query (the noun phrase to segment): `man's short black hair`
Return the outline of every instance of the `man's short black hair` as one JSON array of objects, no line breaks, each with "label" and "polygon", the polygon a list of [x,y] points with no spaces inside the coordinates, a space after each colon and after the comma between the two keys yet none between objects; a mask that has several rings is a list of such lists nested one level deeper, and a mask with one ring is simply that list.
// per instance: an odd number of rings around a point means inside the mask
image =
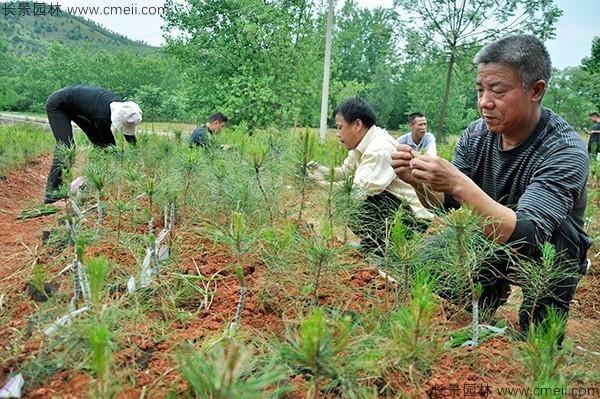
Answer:
[{"label": "man's short black hair", "polygon": [[333,111],[333,119],[338,113],[349,123],[351,123],[358,119],[362,121],[363,125],[369,128],[376,124],[376,113],[367,101],[357,96],[348,99],[339,104]]},{"label": "man's short black hair", "polygon": [[600,116],[597,112],[593,112],[589,114],[590,117],[594,116],[598,117]]},{"label": "man's short black hair", "polygon": [[220,122],[224,122],[226,123],[228,122],[228,118],[222,113],[220,112],[216,112],[209,117],[208,122],[211,123],[216,121]]},{"label": "man's short black hair", "polygon": [[421,118],[426,116],[423,113],[419,112],[413,112],[415,113],[411,113],[408,117],[408,122],[409,124],[413,124],[415,122],[416,118]]}]

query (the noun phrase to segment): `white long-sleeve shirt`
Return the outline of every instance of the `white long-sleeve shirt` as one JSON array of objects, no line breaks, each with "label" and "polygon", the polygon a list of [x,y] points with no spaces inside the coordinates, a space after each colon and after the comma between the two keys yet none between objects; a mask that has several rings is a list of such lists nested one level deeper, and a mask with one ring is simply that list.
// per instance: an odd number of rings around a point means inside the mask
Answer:
[{"label": "white long-sleeve shirt", "polygon": [[[349,151],[348,155],[341,166],[335,168],[335,178],[338,180],[354,172],[353,185],[359,189],[358,195],[363,197],[379,194],[386,190],[409,205],[416,218],[423,219],[432,219],[433,215],[422,206],[412,186],[399,179],[391,166],[391,155],[396,149],[396,140],[384,130],[376,126],[372,126],[355,149]],[[319,165],[318,172],[325,176],[329,173],[329,169]]]}]

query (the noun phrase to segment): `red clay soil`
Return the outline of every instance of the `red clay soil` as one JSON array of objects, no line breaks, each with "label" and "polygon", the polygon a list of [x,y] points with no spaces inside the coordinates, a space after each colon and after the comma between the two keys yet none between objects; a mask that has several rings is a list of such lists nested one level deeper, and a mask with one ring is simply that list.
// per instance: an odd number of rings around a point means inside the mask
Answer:
[{"label": "red clay soil", "polygon": [[50,155],[45,155],[26,165],[18,171],[12,172],[0,180],[0,283],[3,287],[9,284],[22,282],[26,280],[37,255],[37,250],[41,245],[42,231],[55,216],[43,217],[22,220],[18,220],[17,217],[23,209],[29,209],[43,204],[45,184],[52,158]]},{"label": "red clay soil", "polygon": [[[0,345],[4,353],[19,339],[18,358],[8,363],[0,359],[0,387],[17,364],[35,357],[45,344],[37,341],[35,333],[30,339],[21,339],[37,306],[24,292],[33,265],[48,263],[40,254],[42,231],[57,224],[58,215],[34,218],[22,221],[16,218],[22,210],[41,204],[51,156],[43,156],[0,181],[0,293],[3,297],[4,306],[0,306],[0,316],[9,321],[0,327]],[[138,365],[129,375],[130,385],[123,385],[115,396],[119,398],[162,398],[171,393],[178,397],[186,397],[186,385],[169,358],[178,342],[198,342],[210,335],[223,330],[224,322],[233,318],[239,294],[239,287],[232,273],[225,273],[219,284],[219,293],[209,310],[200,311],[192,320],[171,321],[169,340],[161,342],[154,341],[150,327],[143,322],[129,327],[128,344],[115,353],[113,361],[121,368]],[[387,376],[387,390],[415,398],[471,397],[501,398],[492,388],[523,386],[518,377],[524,373],[515,357],[514,344],[508,337],[496,337],[475,348],[459,348],[444,352],[432,370],[430,378],[421,379],[419,386],[411,386],[406,375]],[[587,275],[580,284],[573,305],[567,335],[578,346],[595,351],[600,351],[600,265],[595,258],[593,268],[597,274]],[[248,296],[242,317],[245,331],[249,334],[283,330],[283,321],[257,304],[256,294],[266,277],[259,261],[251,270],[245,270],[247,276]],[[67,369],[58,372],[49,381],[26,392],[23,397],[40,399],[61,398],[88,398],[93,380],[89,373]],[[218,272],[231,261],[229,256],[217,250],[209,253],[196,249],[205,243],[196,240],[193,248],[183,248],[188,260],[182,263],[180,273],[196,273],[197,267],[206,277]],[[350,275],[340,277],[342,283],[354,286],[375,287],[377,295],[383,298],[388,295],[385,282],[379,277],[376,268],[366,266]],[[126,249],[106,246],[99,248],[92,245],[85,250],[91,253],[108,253],[117,257],[133,257]],[[289,383],[298,388],[286,398],[306,398],[307,381],[300,375],[291,378]],[[442,314],[440,318],[449,330],[467,325],[470,319]],[[590,370],[597,370],[600,363],[598,356],[575,348],[573,356],[585,358]],[[501,308],[498,317],[514,325],[517,321],[515,305]],[[348,298],[349,309],[367,306],[365,297]],[[576,384],[589,387],[583,375]],[[327,294],[324,288],[323,299],[327,301]]]}]

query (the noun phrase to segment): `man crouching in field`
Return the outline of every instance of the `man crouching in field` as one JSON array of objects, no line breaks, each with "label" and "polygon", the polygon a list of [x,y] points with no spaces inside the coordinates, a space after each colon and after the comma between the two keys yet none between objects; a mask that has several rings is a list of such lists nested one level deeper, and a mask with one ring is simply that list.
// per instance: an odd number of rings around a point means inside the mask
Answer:
[{"label": "man crouching in field", "polygon": [[[403,221],[409,228],[426,229],[427,221],[433,217],[420,203],[413,188],[396,176],[391,165],[391,155],[396,149],[396,140],[384,130],[376,126],[376,115],[369,103],[357,96],[344,101],[335,108],[333,114],[337,127],[337,136],[344,147],[349,150],[348,155],[341,166],[335,168],[335,177],[339,180],[354,173],[352,190],[355,198],[361,201],[357,211],[353,212],[349,227],[361,240],[361,250],[365,253],[376,252],[381,255],[386,247],[386,226],[391,226],[395,214],[400,208],[404,208]],[[329,175],[329,168],[321,165],[314,165],[313,173],[320,177],[323,183],[323,177]]]},{"label": "man crouching in field", "polygon": [[[518,263],[532,260],[539,263],[543,254],[542,249],[546,243],[552,244],[558,255],[555,261],[558,271],[536,300],[534,281],[522,281],[524,299],[519,314],[521,331],[525,334],[532,323],[543,323],[547,318],[549,309],[554,308],[560,316],[566,317],[578,282],[578,272],[585,271],[586,253],[592,242],[584,229],[584,217],[586,205],[586,182],[589,171],[588,153],[584,142],[571,126],[555,113],[541,105],[551,74],[550,56],[542,41],[531,35],[514,35],[489,44],[474,57],[477,68],[475,86],[481,118],[473,122],[463,133],[455,149],[452,163],[437,156],[415,155],[409,146],[399,145],[392,162],[397,175],[406,182],[412,184],[425,206],[449,209],[469,206],[483,219],[490,221],[482,230],[488,238],[509,245],[518,253]],[[514,267],[501,260],[489,260],[478,278],[483,290],[479,299],[483,312],[491,316],[508,297]]]}]

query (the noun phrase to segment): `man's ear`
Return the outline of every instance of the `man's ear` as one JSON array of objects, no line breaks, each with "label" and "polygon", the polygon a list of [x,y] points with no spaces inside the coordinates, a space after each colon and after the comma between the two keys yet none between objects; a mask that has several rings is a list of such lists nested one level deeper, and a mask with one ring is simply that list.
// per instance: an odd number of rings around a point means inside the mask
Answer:
[{"label": "man's ear", "polygon": [[532,95],[532,100],[537,101],[541,101],[545,93],[546,87],[547,87],[546,82],[542,80],[537,81],[531,85]]},{"label": "man's ear", "polygon": [[360,131],[362,129],[363,125],[363,121],[359,118],[358,118],[353,122],[353,126],[357,129],[355,130]]}]

